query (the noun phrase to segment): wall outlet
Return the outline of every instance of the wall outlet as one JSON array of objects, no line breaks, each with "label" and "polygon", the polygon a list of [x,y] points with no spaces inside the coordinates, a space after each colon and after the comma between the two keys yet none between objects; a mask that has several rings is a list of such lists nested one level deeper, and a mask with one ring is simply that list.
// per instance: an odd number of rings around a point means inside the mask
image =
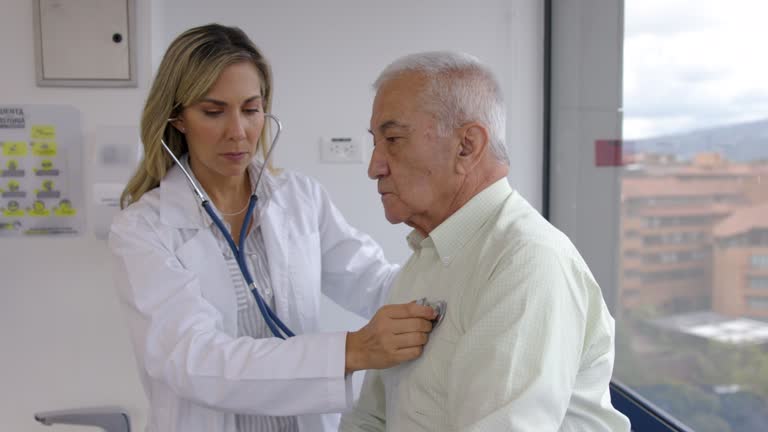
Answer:
[{"label": "wall outlet", "polygon": [[352,137],[330,137],[328,138],[321,138],[320,143],[320,161],[324,163],[363,163],[363,153],[360,139]]}]

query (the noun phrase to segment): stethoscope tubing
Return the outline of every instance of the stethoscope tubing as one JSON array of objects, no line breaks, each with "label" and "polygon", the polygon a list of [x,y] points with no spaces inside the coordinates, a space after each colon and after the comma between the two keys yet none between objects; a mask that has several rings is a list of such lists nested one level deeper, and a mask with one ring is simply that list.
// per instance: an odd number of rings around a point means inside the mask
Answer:
[{"label": "stethoscope tubing", "polygon": [[274,336],[283,339],[296,335],[284,324],[264,300],[259,292],[250,272],[247,266],[246,257],[243,251],[247,231],[251,222],[258,199],[256,192],[262,176],[282,129],[282,125],[279,119],[272,114],[264,113],[265,117],[270,118],[277,123],[277,131],[265,158],[264,163],[255,183],[256,187],[249,200],[249,204],[241,227],[238,247],[221,219],[216,214],[210,202],[196,185],[193,179],[176,156],[172,152],[165,142],[161,139],[162,146],[171,157],[176,165],[180,168],[199,199],[203,208],[220,231],[232,252],[242,275],[256,302],[260,312],[266,324]]}]

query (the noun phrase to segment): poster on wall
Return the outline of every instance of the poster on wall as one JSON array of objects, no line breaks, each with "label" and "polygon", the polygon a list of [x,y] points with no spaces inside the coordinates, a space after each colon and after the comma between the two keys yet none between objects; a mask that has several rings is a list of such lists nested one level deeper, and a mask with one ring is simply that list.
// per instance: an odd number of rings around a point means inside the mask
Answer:
[{"label": "poster on wall", "polygon": [[79,235],[85,231],[85,219],[82,168],[83,139],[79,111],[72,106],[60,105],[0,105],[0,237]]}]

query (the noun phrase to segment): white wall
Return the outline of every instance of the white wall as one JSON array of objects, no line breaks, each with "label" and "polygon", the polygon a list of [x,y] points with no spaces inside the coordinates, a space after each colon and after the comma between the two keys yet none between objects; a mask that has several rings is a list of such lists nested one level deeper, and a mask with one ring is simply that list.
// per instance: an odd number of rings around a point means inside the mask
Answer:
[{"label": "white wall", "polygon": [[[90,235],[78,238],[42,239],[0,239],[0,341],[2,348],[0,359],[0,431],[52,430],[33,421],[33,412],[107,404],[125,406],[141,425],[144,421],[144,401],[112,285],[106,244]],[[121,89],[37,88],[35,82],[35,68],[33,42],[33,2],[28,0],[3,0],[0,15],[0,39],[4,42],[0,86],[0,103],[71,104],[81,111],[87,158],[95,146],[94,131],[103,126],[136,125],[151,71],[147,59],[150,47],[148,0],[137,1],[138,28],[139,88]]]},{"label": "white wall", "polygon": [[[6,48],[12,44],[18,53],[4,59],[0,84],[0,103],[59,103],[75,105],[82,113],[86,150],[95,148],[95,131],[105,126],[136,126],[151,72],[171,39],[190,26],[214,21],[242,27],[265,52],[273,64],[276,80],[274,111],[286,125],[276,157],[278,166],[299,170],[320,180],[352,224],[372,235],[385,249],[390,260],[403,261],[409,252],[403,241],[407,228],[390,226],[384,219],[373,181],[366,179],[366,165],[328,165],[319,163],[317,142],[320,135],[360,135],[368,145],[367,129],[373,95],[370,86],[379,70],[399,55],[421,50],[446,49],[464,50],[485,60],[500,77],[509,101],[508,137],[513,163],[510,179],[537,207],[541,200],[541,120],[542,8],[539,0],[484,0],[473,2],[430,0],[417,2],[398,0],[381,3],[346,0],[267,2],[244,0],[217,2],[197,0],[138,0],[139,89],[77,89],[39,88],[35,86],[32,29],[32,2],[25,0],[5,0],[0,15],[0,37]],[[72,239],[0,239],[0,339],[3,347],[0,359],[0,430],[27,431],[44,430],[31,419],[34,411],[101,405],[121,405],[128,409],[137,431],[143,428],[146,413],[126,334],[111,283],[106,245],[90,235]],[[354,328],[363,322],[325,302],[323,326],[328,329]]]}]

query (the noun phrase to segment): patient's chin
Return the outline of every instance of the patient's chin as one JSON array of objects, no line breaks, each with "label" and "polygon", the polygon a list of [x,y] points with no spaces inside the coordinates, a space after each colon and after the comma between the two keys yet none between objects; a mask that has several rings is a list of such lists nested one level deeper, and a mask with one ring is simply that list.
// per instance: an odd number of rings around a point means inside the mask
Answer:
[{"label": "patient's chin", "polygon": [[385,205],[384,209],[385,213],[385,218],[392,224],[397,224],[402,223],[406,221],[407,217],[402,211],[398,211],[398,209],[394,209],[389,207]]}]

